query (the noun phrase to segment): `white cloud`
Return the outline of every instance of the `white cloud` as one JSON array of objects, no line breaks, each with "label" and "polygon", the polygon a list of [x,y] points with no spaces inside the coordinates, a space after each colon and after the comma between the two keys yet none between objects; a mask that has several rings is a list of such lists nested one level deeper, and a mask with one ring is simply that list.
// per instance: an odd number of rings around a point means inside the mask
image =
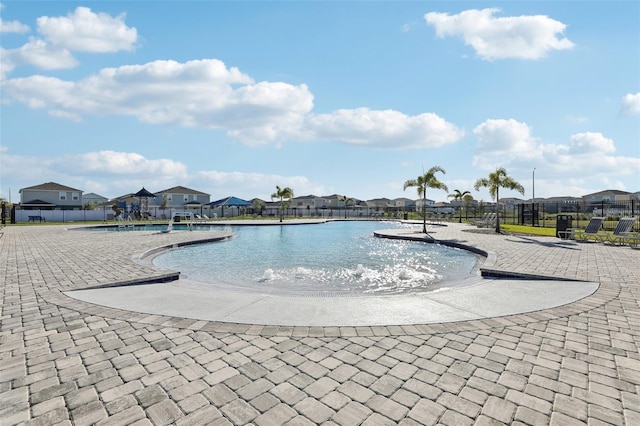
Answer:
[{"label": "white cloud", "polygon": [[614,141],[597,132],[588,132],[572,135],[566,145],[547,145],[541,146],[545,153],[545,164],[556,173],[563,174],[570,174],[576,177],[607,179],[611,179],[615,176],[630,175],[637,172],[640,168],[640,158],[636,157],[615,156],[615,146]]},{"label": "white cloud", "polygon": [[[139,154],[129,152],[103,151],[64,155],[56,157],[44,157],[13,155],[7,149],[2,154],[2,168],[0,172],[0,177],[4,180],[20,181],[35,184],[51,181],[56,181],[74,187],[81,188],[86,191],[104,192],[106,187],[101,181],[105,180],[109,182],[108,188],[112,191],[132,192],[142,186],[151,187],[158,189],[165,186],[173,186],[187,182],[190,177],[185,164],[169,159],[149,159]],[[122,195],[118,193],[112,193],[108,196]]]},{"label": "white cloud", "polygon": [[85,7],[77,7],[73,13],[69,13],[66,17],[52,17],[42,16],[37,19],[38,32],[54,45],[73,51],[98,52],[102,53],[134,50],[138,37],[136,28],[128,27],[124,21],[126,15],[122,14],[114,18],[105,13],[95,13]]},{"label": "white cloud", "polygon": [[509,17],[494,17],[501,10],[496,8],[489,8],[481,10],[471,9],[455,15],[434,12],[428,13],[424,16],[426,22],[435,28],[437,36],[443,38],[449,36],[462,36],[466,45],[472,46],[478,56],[485,60],[490,60],[512,58],[533,60],[545,57],[550,50],[561,50],[573,48],[574,44],[566,38],[558,38],[564,31],[567,25],[543,15],[533,15]]},{"label": "white cloud", "polygon": [[69,165],[74,164],[79,174],[90,174],[94,175],[99,174],[124,175],[153,178],[160,176],[166,177],[170,176],[174,179],[186,179],[187,175],[187,167],[182,163],[168,159],[162,159],[150,160],[139,154],[135,153],[119,152],[106,150],[104,151],[93,152],[71,155],[67,155],[59,158],[58,162],[62,164]]},{"label": "white cloud", "polygon": [[622,109],[625,114],[632,115],[640,115],[640,92],[633,94],[630,93],[624,96],[622,104]]},{"label": "white cloud", "polygon": [[477,151],[472,163],[482,169],[489,171],[499,167],[530,172],[533,166],[543,170],[547,179],[579,179],[590,180],[636,173],[640,168],[640,158],[614,155],[616,148],[613,140],[597,132],[587,132],[571,135],[567,144],[545,144],[533,136],[528,124],[510,120],[487,120],[476,127],[474,133],[478,140]]},{"label": "white cloud", "polygon": [[478,141],[477,148],[477,152],[473,159],[473,163],[485,169],[493,169],[514,161],[518,162],[527,161],[540,157],[541,153],[537,146],[537,140],[532,136],[530,127],[526,123],[522,123],[512,119],[507,120],[501,119],[489,119],[477,126],[473,132]]},{"label": "white cloud", "polygon": [[26,33],[30,31],[30,26],[23,24],[18,21],[5,21],[0,18],[0,33]]},{"label": "white cloud", "polygon": [[[37,19],[37,25],[38,31],[42,37],[31,37],[27,43],[18,48],[12,49],[2,49],[0,78],[5,78],[16,66],[25,65],[32,65],[44,70],[67,69],[78,66],[78,61],[73,57],[72,52],[77,51],[100,53],[134,50],[138,38],[136,29],[127,26],[124,22],[125,14],[114,18],[104,13],[95,13],[85,7],[79,7],[73,12],[64,17],[48,17],[44,16]],[[1,22],[3,33],[11,29],[18,29],[25,33],[29,28],[14,22],[4,30],[7,23]]]},{"label": "white cloud", "polygon": [[[15,63],[11,60],[9,52],[1,47],[0,48],[0,80],[3,80],[6,76],[8,74],[15,68]],[[5,103],[5,100],[3,98],[2,103]]]},{"label": "white cloud", "polygon": [[615,152],[615,148],[613,140],[606,138],[600,133],[587,132],[573,135],[570,137],[570,141],[568,147],[568,154],[573,155],[593,155],[606,154]]},{"label": "white cloud", "polygon": [[161,177],[176,180],[183,180],[188,177],[187,168],[183,163],[168,159],[148,159],[139,154],[130,152],[120,152],[106,150],[102,151],[74,154],[69,154],[57,157],[42,158],[9,156],[6,160],[6,164],[19,164],[19,168],[25,164],[42,163],[38,168],[52,174],[65,174],[71,176],[79,176],[92,175],[94,178],[98,176],[107,176],[119,179],[126,178],[130,179],[157,178]]},{"label": "white cloud", "polygon": [[35,38],[31,38],[27,43],[16,49],[9,49],[4,52],[10,61],[16,65],[20,65],[29,64],[45,70],[65,69],[73,68],[79,65],[77,61],[68,50],[58,47],[52,45],[43,40]]},{"label": "white cloud", "polygon": [[180,62],[172,61],[156,61],[145,64],[103,69],[97,74],[76,82],[35,75],[30,77],[4,80],[1,86],[7,100],[24,103],[33,108],[46,108],[55,111],[55,116],[77,120],[86,115],[115,115],[132,116],[145,123],[217,129],[225,130],[229,136],[246,144],[282,143],[287,141],[328,140],[346,144],[392,148],[413,148],[436,147],[456,142],[465,134],[462,130],[433,113],[410,116],[391,110],[380,111],[367,109],[339,110],[326,114],[312,114],[313,96],[306,85],[293,85],[282,82],[257,82],[236,68],[227,68],[223,62],[215,59]]},{"label": "white cloud", "polygon": [[426,113],[414,116],[408,116],[398,111],[388,110],[381,111],[365,108],[337,110],[329,114],[321,114],[309,115],[306,125],[308,130],[315,138],[333,140],[346,144],[390,148],[428,148],[437,147],[457,142],[465,134],[462,130],[433,113]]},{"label": "white cloud", "polygon": [[153,192],[179,185],[187,186],[211,194],[212,200],[232,195],[247,199],[259,196],[269,201],[269,195],[275,191],[276,185],[292,187],[297,195],[310,194],[326,194],[325,187],[310,181],[306,176],[290,176],[249,172],[191,171],[181,162],[164,158],[151,159],[134,152],[121,152],[108,150],[64,155],[56,157],[45,157],[14,155],[5,146],[0,146],[3,166],[0,170],[0,179],[6,182],[26,182],[23,186],[27,186],[52,181],[109,197],[114,197],[136,191],[143,186]]},{"label": "white cloud", "polygon": [[[74,83],[64,81],[56,78],[37,75],[26,78],[13,79],[2,81],[0,86],[4,93],[4,102],[17,101],[23,103],[32,108],[38,108],[51,107],[62,112],[73,113],[73,102],[76,100],[71,93],[74,87]],[[71,108],[66,108],[67,103],[71,105]]]}]

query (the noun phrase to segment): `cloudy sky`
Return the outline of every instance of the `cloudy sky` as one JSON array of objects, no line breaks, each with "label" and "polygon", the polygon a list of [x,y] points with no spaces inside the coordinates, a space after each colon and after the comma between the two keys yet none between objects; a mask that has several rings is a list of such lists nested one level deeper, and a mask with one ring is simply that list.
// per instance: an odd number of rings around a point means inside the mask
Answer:
[{"label": "cloudy sky", "polygon": [[[360,1],[306,2],[246,1],[136,1],[132,2],[4,1],[1,5],[0,122],[0,197],[19,201],[18,189],[51,181],[112,198],[145,187],[153,192],[181,185],[211,194],[212,201],[230,195],[268,199],[277,186],[290,186],[296,195],[345,195],[356,199],[418,197],[414,189],[402,190],[403,184],[436,164],[447,171],[440,178],[451,189],[470,190],[476,199],[491,200],[487,191],[473,191],[473,183],[501,166],[527,189],[524,198],[530,198],[535,175],[535,198],[568,195],[578,196],[605,189],[640,191],[640,4],[636,1],[504,1],[444,2]],[[427,198],[446,201],[446,191],[430,190]],[[503,190],[501,196],[521,196]]]}]

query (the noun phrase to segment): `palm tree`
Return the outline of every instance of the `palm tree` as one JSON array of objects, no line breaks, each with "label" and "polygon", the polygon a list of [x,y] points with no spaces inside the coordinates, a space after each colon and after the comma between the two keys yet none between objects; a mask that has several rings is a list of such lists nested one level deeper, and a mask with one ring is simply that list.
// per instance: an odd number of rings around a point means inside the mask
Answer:
[{"label": "palm tree", "polygon": [[284,216],[284,211],[288,203],[294,197],[293,190],[289,187],[281,188],[280,186],[276,186],[277,191],[271,195],[271,199],[279,199],[280,209],[280,222],[283,222]]},{"label": "palm tree", "polygon": [[[456,189],[455,189],[453,194],[449,194],[448,197],[450,198],[454,198],[454,201],[460,201],[461,203],[465,196],[470,194],[470,192],[468,191],[461,192],[460,190]],[[459,223],[461,223],[461,209],[459,209]]]},{"label": "palm tree", "polygon": [[346,196],[346,195],[339,198],[344,202],[345,206],[345,219],[347,219],[347,210],[348,204],[353,202],[355,200],[352,198]]},{"label": "palm tree", "polygon": [[[501,187],[513,190],[517,190],[520,194],[524,195],[525,191],[522,185],[507,175],[505,168],[499,168],[494,172],[490,173],[488,178],[482,178],[477,180],[474,185],[476,192],[481,187],[485,187],[489,188],[489,193],[496,202],[497,208],[499,204],[499,188]],[[500,224],[499,211],[497,211],[496,220],[496,227],[495,232],[500,233]]]},{"label": "palm tree", "polygon": [[403,186],[403,190],[409,187],[416,187],[418,194],[423,200],[422,210],[423,222],[423,233],[427,234],[426,227],[426,189],[429,188],[439,189],[448,191],[447,186],[436,178],[435,173],[440,172],[446,174],[445,170],[438,166],[434,166],[425,173],[417,178],[406,181]]},{"label": "palm tree", "polygon": [[465,220],[468,220],[468,211],[471,204],[474,200],[473,196],[470,193],[465,195],[462,198],[463,205],[465,212]]}]

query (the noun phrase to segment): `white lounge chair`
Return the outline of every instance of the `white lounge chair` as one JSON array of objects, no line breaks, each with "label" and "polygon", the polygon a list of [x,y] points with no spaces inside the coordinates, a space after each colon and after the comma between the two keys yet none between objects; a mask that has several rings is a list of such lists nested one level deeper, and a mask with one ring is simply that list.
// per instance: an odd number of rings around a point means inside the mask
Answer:
[{"label": "white lounge chair", "polygon": [[481,228],[490,227],[495,224],[497,215],[497,213],[485,213],[482,218],[474,221],[473,222],[474,225]]}]

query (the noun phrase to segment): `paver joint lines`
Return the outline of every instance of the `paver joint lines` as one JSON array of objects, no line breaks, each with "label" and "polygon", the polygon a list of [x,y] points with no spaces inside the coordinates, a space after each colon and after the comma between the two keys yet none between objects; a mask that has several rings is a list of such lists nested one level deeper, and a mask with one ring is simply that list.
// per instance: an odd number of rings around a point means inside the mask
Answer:
[{"label": "paver joint lines", "polygon": [[76,301],[60,293],[64,290],[145,278],[160,272],[149,265],[133,263],[132,258],[155,247],[203,238],[198,232],[161,234],[71,232],[57,226],[7,227],[0,242],[1,299],[0,326],[0,424],[5,425],[23,424],[227,424],[317,424],[327,421],[342,424],[530,423],[579,424],[589,423],[640,424],[640,267],[640,250],[597,244],[574,244],[559,240],[473,234],[455,224],[438,230],[437,237],[459,241],[496,254],[494,269],[546,274],[602,283],[598,291],[582,301],[549,310],[501,318],[446,324],[367,327],[287,327],[216,323],[120,311]]}]

